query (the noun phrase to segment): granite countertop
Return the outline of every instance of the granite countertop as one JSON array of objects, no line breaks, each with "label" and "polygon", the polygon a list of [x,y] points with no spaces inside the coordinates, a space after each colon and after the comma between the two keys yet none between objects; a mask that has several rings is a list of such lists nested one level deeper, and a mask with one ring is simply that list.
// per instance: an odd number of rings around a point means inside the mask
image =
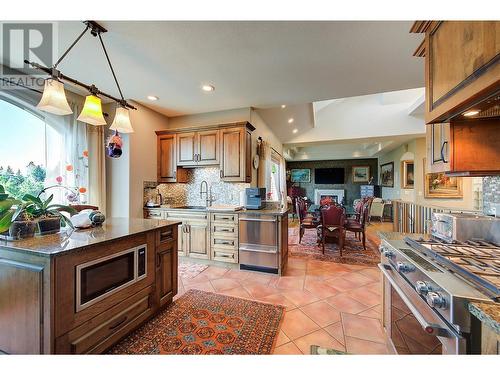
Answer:
[{"label": "granite countertop", "polygon": [[428,234],[407,233],[399,232],[386,232],[380,231],[379,230],[378,235],[382,240],[391,241],[397,241],[404,240],[405,237],[408,237],[412,239],[419,239],[423,238],[424,240],[428,240],[432,237]]},{"label": "granite countertop", "polygon": [[490,303],[470,302],[468,306],[470,312],[483,323],[491,328],[495,332],[500,335],[500,303]]},{"label": "granite countertop", "polygon": [[18,241],[12,241],[0,240],[0,249],[5,249],[30,253],[41,256],[45,256],[49,257],[56,256],[75,250],[129,236],[154,230],[172,225],[181,224],[177,221],[133,218],[109,218],[100,226],[87,229],[62,231],[56,234],[41,236],[36,236],[32,238]]},{"label": "granite countertop", "polygon": [[236,211],[232,210],[214,209],[207,208],[203,207],[197,208],[185,208],[185,206],[174,206],[176,205],[168,207],[163,206],[157,207],[144,207],[144,209],[151,210],[177,210],[182,211],[205,212],[205,211],[212,212],[237,213],[241,213],[257,215],[271,215],[282,216],[287,214],[291,210],[287,208],[268,208],[257,210],[242,209]]}]

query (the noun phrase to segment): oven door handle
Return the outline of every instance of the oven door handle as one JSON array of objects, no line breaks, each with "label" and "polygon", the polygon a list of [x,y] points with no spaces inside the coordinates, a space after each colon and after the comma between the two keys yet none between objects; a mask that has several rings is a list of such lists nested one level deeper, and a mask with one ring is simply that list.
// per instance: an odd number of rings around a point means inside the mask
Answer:
[{"label": "oven door handle", "polygon": [[439,324],[431,323],[427,322],[425,318],[413,305],[402,289],[397,285],[397,283],[385,267],[381,263],[378,266],[383,274],[387,279],[403,301],[415,317],[426,333],[430,335],[436,336],[447,337],[452,337],[457,338],[459,336],[445,327],[440,326]]}]

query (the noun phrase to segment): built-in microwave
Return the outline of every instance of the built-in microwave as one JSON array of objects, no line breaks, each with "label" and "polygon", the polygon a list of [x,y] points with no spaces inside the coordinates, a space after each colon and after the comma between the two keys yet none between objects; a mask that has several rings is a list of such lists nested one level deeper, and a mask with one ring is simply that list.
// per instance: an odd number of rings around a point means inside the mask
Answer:
[{"label": "built-in microwave", "polygon": [[147,276],[147,245],[144,244],[139,246],[81,264],[76,267],[76,313],[133,284],[143,279]]}]

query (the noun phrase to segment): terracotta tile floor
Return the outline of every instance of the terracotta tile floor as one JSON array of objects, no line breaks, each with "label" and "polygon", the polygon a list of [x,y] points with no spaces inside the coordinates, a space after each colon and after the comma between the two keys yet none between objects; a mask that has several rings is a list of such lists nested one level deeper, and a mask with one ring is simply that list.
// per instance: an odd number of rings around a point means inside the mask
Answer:
[{"label": "terracotta tile floor", "polygon": [[381,306],[380,275],[376,267],[344,265],[314,261],[291,257],[286,275],[282,277],[245,271],[224,268],[212,265],[193,279],[179,279],[179,295],[192,288],[199,289],[264,302],[286,306],[286,312],[276,344],[274,354],[309,354],[310,345],[318,345],[357,354],[387,354],[387,339],[381,324]]}]

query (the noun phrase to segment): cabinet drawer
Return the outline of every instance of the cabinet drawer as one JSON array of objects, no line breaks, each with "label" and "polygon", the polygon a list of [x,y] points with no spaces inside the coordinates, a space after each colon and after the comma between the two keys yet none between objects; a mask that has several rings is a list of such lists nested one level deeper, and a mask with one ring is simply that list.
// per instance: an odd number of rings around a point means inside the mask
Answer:
[{"label": "cabinet drawer", "polygon": [[214,249],[213,247],[212,252],[212,260],[230,263],[238,263],[238,252],[236,251],[229,251],[218,249]]},{"label": "cabinet drawer", "polygon": [[238,215],[236,214],[216,213],[211,213],[211,220],[212,222],[225,223],[234,223],[236,224],[238,220]]},{"label": "cabinet drawer", "polygon": [[237,238],[232,238],[217,236],[212,236],[211,239],[211,247],[214,248],[226,249],[230,251],[236,251],[238,246],[238,242]]},{"label": "cabinet drawer", "polygon": [[[92,320],[73,330],[58,340],[58,353],[65,353],[80,354],[100,351],[96,348],[103,345],[100,345],[114,335],[114,340],[110,341],[110,345],[126,334],[134,329],[146,315],[149,315],[151,306],[150,299],[151,295],[147,294],[123,310],[113,315],[100,324],[96,323]],[[101,320],[97,316],[96,321]]]},{"label": "cabinet drawer", "polygon": [[164,216],[170,220],[176,220],[186,222],[184,221],[195,220],[199,220],[203,221],[208,219],[208,214],[205,212],[186,212],[173,211],[169,212],[166,212],[166,216]]},{"label": "cabinet drawer", "polygon": [[237,237],[238,235],[238,228],[236,225],[232,225],[227,223],[218,224],[220,223],[212,223],[211,228],[212,237],[213,236],[220,236],[233,237]]},{"label": "cabinet drawer", "polygon": [[162,212],[163,211],[157,210],[146,210],[145,213],[145,218],[160,219],[162,219],[164,216]]}]

